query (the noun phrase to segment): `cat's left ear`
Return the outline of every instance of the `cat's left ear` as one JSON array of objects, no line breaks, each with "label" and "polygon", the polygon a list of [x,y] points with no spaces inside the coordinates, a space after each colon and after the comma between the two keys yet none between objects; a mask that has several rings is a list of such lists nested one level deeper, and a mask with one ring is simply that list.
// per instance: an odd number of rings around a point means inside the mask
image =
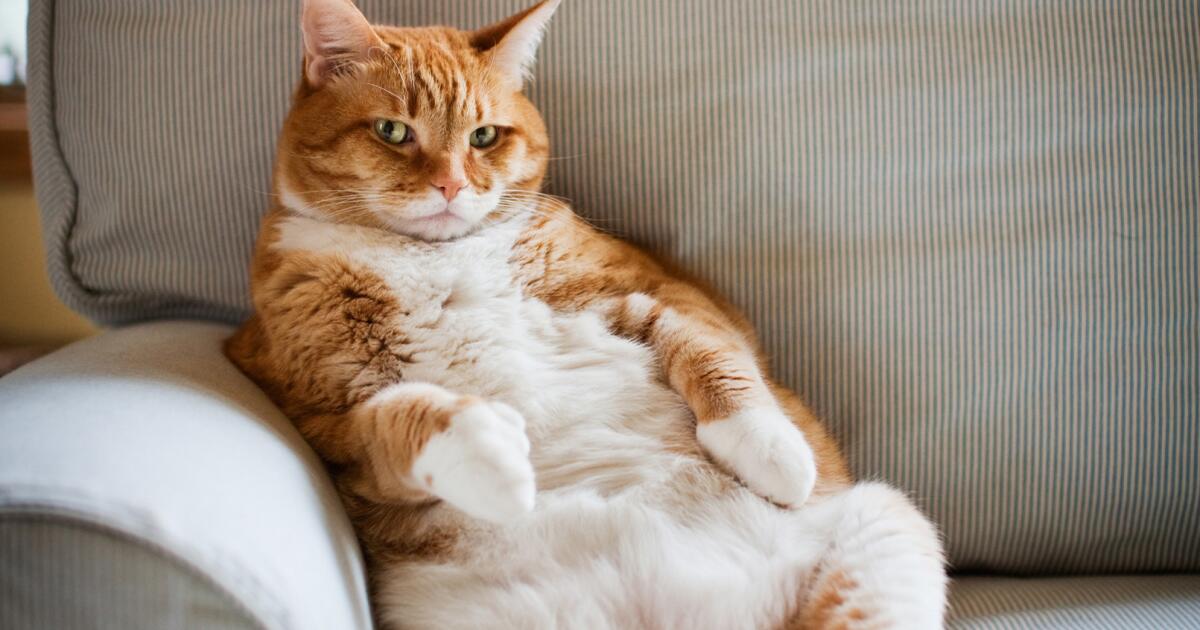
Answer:
[{"label": "cat's left ear", "polygon": [[538,4],[498,23],[473,32],[469,40],[472,46],[484,53],[484,60],[515,90],[520,90],[524,82],[531,77],[531,70],[536,58],[536,53],[546,25],[562,0],[544,0]]}]

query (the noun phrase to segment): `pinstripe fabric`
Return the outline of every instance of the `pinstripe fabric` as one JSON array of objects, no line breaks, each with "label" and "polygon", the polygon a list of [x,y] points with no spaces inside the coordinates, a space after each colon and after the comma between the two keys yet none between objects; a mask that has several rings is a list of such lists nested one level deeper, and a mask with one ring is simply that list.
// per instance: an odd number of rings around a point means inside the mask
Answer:
[{"label": "pinstripe fabric", "polygon": [[213,630],[251,629],[264,627],[218,586],[171,556],[147,544],[92,525],[62,517],[39,514],[0,512],[0,626],[8,630],[121,630],[177,628]]},{"label": "pinstripe fabric", "polygon": [[1170,576],[1122,576],[1063,578],[1014,579],[979,577],[958,578],[952,583],[947,628],[965,630],[1028,630],[1040,628],[1087,630],[1126,630],[1136,628],[1159,630],[1189,630],[1200,627],[1200,575],[1174,575]]},{"label": "pinstripe fabric", "polygon": [[[576,0],[564,4],[548,33],[532,93],[547,118],[554,146],[549,190],[568,197],[597,224],[668,254],[734,298],[757,324],[778,376],[801,391],[831,422],[863,476],[886,478],[909,490],[940,524],[958,568],[1017,572],[1200,569],[1200,400],[1198,206],[1200,199],[1200,4],[1194,0],[1123,2],[784,1]],[[31,12],[31,86],[35,102],[34,147],[53,278],[67,302],[91,316],[112,322],[177,315],[238,319],[247,309],[244,269],[258,217],[265,207],[271,149],[299,64],[295,1],[161,3],[154,0],[34,0]],[[522,0],[360,1],[371,19],[398,24],[482,24],[518,9]]]},{"label": "pinstripe fabric", "polygon": [[39,201],[43,209],[51,276],[64,301],[94,319],[111,323],[177,316],[240,320],[247,304],[245,264],[269,190],[271,148],[287,103],[299,44],[294,3],[280,1],[249,4],[232,0],[184,5],[146,0],[103,2],[45,0],[31,3],[29,20],[31,129]]}]

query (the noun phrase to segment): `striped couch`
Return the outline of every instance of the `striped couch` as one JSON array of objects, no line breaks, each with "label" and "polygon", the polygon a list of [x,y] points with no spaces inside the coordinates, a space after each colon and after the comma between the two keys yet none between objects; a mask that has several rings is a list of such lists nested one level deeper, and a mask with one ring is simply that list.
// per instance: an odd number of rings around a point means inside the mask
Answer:
[{"label": "striped couch", "polygon": [[[755,322],[780,378],[800,391],[834,428],[860,477],[886,479],[908,491],[941,526],[955,574],[948,625],[961,628],[1200,628],[1200,1],[1170,0],[1119,3],[921,0],[567,0],[549,30],[531,92],[546,117],[554,143],[549,185],[595,223],[675,259],[731,296]],[[296,0],[32,0],[29,26],[31,127],[49,267],[58,293],[71,306],[114,330],[59,352],[0,381],[0,628],[183,627],[358,628],[369,627],[361,564],[351,530],[319,465],[277,409],[219,355],[219,342],[248,311],[246,266],[257,223],[268,202],[272,146],[300,66]],[[387,23],[480,25],[520,9],[523,0],[358,0],[370,18]]]}]

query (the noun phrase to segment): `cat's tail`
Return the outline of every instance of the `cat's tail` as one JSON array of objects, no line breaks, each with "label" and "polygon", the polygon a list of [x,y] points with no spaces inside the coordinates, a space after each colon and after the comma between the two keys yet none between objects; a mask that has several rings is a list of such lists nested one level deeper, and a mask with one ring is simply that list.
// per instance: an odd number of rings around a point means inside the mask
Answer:
[{"label": "cat's tail", "polygon": [[936,530],[921,512],[899,491],[880,483],[860,483],[812,507],[831,528],[830,545],[801,596],[798,612],[785,627],[791,629],[941,628],[945,609],[947,581],[941,544]]}]

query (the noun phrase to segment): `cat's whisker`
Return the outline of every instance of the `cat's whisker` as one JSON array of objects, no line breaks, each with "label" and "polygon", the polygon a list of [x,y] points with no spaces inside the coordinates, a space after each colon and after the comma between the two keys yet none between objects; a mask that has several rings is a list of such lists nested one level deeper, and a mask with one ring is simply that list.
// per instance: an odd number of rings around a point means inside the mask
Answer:
[{"label": "cat's whisker", "polygon": [[346,204],[344,205],[328,207],[317,209],[317,211],[331,218],[338,218],[356,215],[367,214],[365,215],[375,214],[375,210],[371,207],[363,204]]},{"label": "cat's whisker", "polygon": [[324,203],[313,204],[308,207],[314,210],[332,216],[343,216],[362,211],[369,211],[369,205],[357,199],[350,200],[332,201]]},{"label": "cat's whisker", "polygon": [[504,191],[503,195],[524,195],[535,196],[541,198],[549,198],[564,201],[569,201],[564,197],[539,191],[516,189],[512,189]]},{"label": "cat's whisker", "polygon": [[286,154],[292,157],[307,160],[323,160],[328,158],[323,156],[308,154],[304,154],[292,152],[287,152]]},{"label": "cat's whisker", "polygon": [[335,202],[352,201],[360,201],[377,198],[368,195],[364,195],[360,193],[353,193],[351,194],[329,194],[311,201],[313,205]]},{"label": "cat's whisker", "polygon": [[367,194],[380,194],[381,190],[373,189],[335,188],[337,189],[305,189],[304,193],[344,193]]},{"label": "cat's whisker", "polygon": [[[591,221],[579,216],[572,211],[566,212],[553,212],[560,210],[569,209],[570,205],[564,198],[544,193],[535,193],[528,191],[512,191],[512,201],[528,204],[527,208],[531,212],[547,215],[553,214],[591,223]],[[553,211],[538,206],[537,202],[545,203],[553,209]]]},{"label": "cat's whisker", "polygon": [[407,99],[394,92],[374,83],[367,82],[366,85],[376,88],[392,96],[398,100],[398,101],[405,102]]},{"label": "cat's whisker", "polygon": [[408,72],[402,70],[397,59],[393,55],[387,54],[386,57],[391,63],[395,72],[397,77],[403,81],[406,87],[411,86],[414,82],[414,69],[413,69],[410,61]]},{"label": "cat's whisker", "polygon": [[272,191],[264,191],[259,188],[247,185],[242,185],[241,188],[246,191],[254,193],[257,195],[270,196],[276,197],[280,195]]},{"label": "cat's whisker", "polygon": [[[524,203],[501,202],[494,208],[493,212],[499,212],[503,214],[502,219],[506,220],[522,214],[541,217],[556,221],[571,223],[578,223],[585,224],[609,234],[616,234],[612,230],[596,225],[572,212],[558,212],[544,209]],[[496,221],[482,225],[494,225]]]},{"label": "cat's whisker", "polygon": [[345,196],[327,197],[314,201],[309,205],[316,206],[320,206],[328,204],[335,204],[351,202],[358,202],[362,203],[375,202],[381,202],[382,198],[359,195],[347,195]]},{"label": "cat's whisker", "polygon": [[513,202],[525,204],[535,209],[543,211],[553,211],[560,212],[565,210],[569,212],[570,206],[568,203],[559,200],[542,198],[524,197],[516,197],[511,198]]}]

